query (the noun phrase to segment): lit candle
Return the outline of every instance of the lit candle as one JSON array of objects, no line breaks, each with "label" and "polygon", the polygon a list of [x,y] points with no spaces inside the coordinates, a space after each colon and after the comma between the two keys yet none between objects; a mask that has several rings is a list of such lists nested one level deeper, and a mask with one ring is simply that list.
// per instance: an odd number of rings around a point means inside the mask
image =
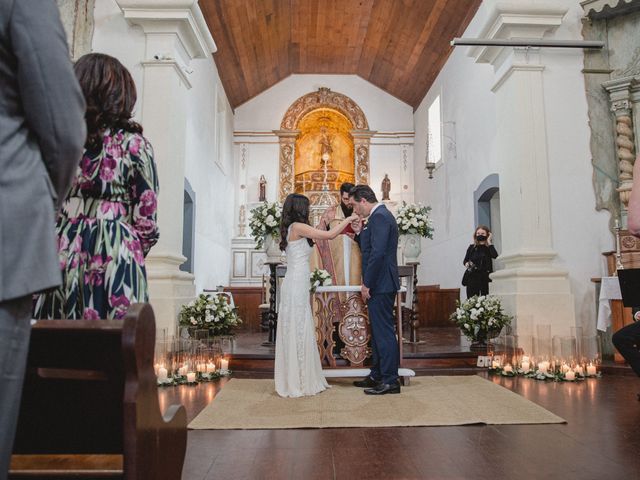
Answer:
[{"label": "lit candle", "polygon": [[187,378],[187,382],[190,383],[194,383],[195,381],[196,376],[195,372],[189,372],[186,374]]},{"label": "lit candle", "polygon": [[513,370],[511,365],[510,364],[506,364],[504,368],[504,372],[511,373]]},{"label": "lit candle", "polygon": [[197,364],[197,372],[205,372],[206,370],[206,364],[202,363],[198,363],[200,364]]},{"label": "lit candle", "polygon": [[525,372],[523,373],[528,373],[530,369],[530,362],[527,360],[522,362],[522,370]]},{"label": "lit candle", "polygon": [[185,366],[178,368],[178,372],[179,376],[183,376],[186,375],[187,371],[187,367]]},{"label": "lit candle", "polygon": [[530,357],[525,355],[522,358],[523,365],[526,362],[530,362]]},{"label": "lit candle", "polygon": [[574,369],[575,373],[580,376],[584,376],[584,371],[582,367],[583,366],[576,366]]},{"label": "lit candle", "polygon": [[563,373],[567,373],[570,369],[570,367],[565,363],[563,363],[561,367],[562,374]]},{"label": "lit candle", "polygon": [[586,366],[587,376],[595,376],[596,374],[596,368],[591,362],[587,367]]},{"label": "lit candle", "polygon": [[162,382],[167,380],[168,378],[168,370],[162,366],[161,365],[158,369],[158,373],[157,374],[158,380]]},{"label": "lit candle", "polygon": [[538,369],[540,372],[541,373],[546,374],[548,370],[550,363],[547,361],[543,361],[538,364]]},{"label": "lit candle", "polygon": [[160,368],[160,364],[156,363],[154,366],[154,370],[157,377],[159,369]]},{"label": "lit candle", "polygon": [[565,380],[570,381],[574,381],[576,377],[575,373],[573,371],[569,370],[565,372]]},{"label": "lit candle", "polygon": [[215,371],[215,364],[211,362],[208,362],[206,366],[206,372],[209,373],[214,373]]},{"label": "lit candle", "polygon": [[224,358],[222,358],[221,361],[221,370],[228,370],[229,360]]}]

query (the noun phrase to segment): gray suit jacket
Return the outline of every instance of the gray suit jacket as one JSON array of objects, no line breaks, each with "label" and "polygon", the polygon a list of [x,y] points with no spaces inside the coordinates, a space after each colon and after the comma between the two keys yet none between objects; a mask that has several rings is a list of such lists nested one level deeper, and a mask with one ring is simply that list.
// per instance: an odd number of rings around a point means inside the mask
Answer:
[{"label": "gray suit jacket", "polygon": [[0,0],[0,301],[10,300],[61,284],[61,278],[54,228],[54,210],[64,198],[80,160],[86,136],[84,99],[74,74],[58,9],[54,0]]}]

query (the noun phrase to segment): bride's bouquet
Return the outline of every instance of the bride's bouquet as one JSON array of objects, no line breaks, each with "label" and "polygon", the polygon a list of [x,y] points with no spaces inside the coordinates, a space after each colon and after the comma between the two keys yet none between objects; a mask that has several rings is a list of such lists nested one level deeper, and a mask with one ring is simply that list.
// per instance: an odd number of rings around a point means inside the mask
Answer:
[{"label": "bride's bouquet", "polygon": [[325,270],[316,268],[310,275],[310,292],[313,293],[316,291],[317,287],[324,286],[330,286],[332,283],[332,279],[330,274]]}]

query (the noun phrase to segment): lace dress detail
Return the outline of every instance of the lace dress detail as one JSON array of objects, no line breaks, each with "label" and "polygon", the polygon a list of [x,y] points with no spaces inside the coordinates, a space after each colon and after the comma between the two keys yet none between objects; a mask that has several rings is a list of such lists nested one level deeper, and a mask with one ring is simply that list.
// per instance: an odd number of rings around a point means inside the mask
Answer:
[{"label": "lace dress detail", "polygon": [[323,375],[316,341],[315,328],[311,310],[309,293],[310,257],[312,250],[306,239],[289,241],[286,251],[287,271],[281,286],[276,339],[275,366],[275,382],[276,392],[282,397],[298,397],[316,394],[326,389],[328,385]]}]

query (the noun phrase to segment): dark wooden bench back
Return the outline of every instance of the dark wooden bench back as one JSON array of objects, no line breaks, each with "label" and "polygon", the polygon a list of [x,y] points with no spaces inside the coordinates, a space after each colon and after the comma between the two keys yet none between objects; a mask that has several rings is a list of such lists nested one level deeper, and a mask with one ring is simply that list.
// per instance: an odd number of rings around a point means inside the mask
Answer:
[{"label": "dark wooden bench back", "polygon": [[182,406],[171,406],[163,417],[159,407],[153,361],[155,338],[155,322],[152,309],[148,304],[134,304],[123,321],[53,320],[37,321],[32,330],[22,402],[13,454],[123,454],[124,477],[130,479],[179,479],[186,449],[186,412]]}]

